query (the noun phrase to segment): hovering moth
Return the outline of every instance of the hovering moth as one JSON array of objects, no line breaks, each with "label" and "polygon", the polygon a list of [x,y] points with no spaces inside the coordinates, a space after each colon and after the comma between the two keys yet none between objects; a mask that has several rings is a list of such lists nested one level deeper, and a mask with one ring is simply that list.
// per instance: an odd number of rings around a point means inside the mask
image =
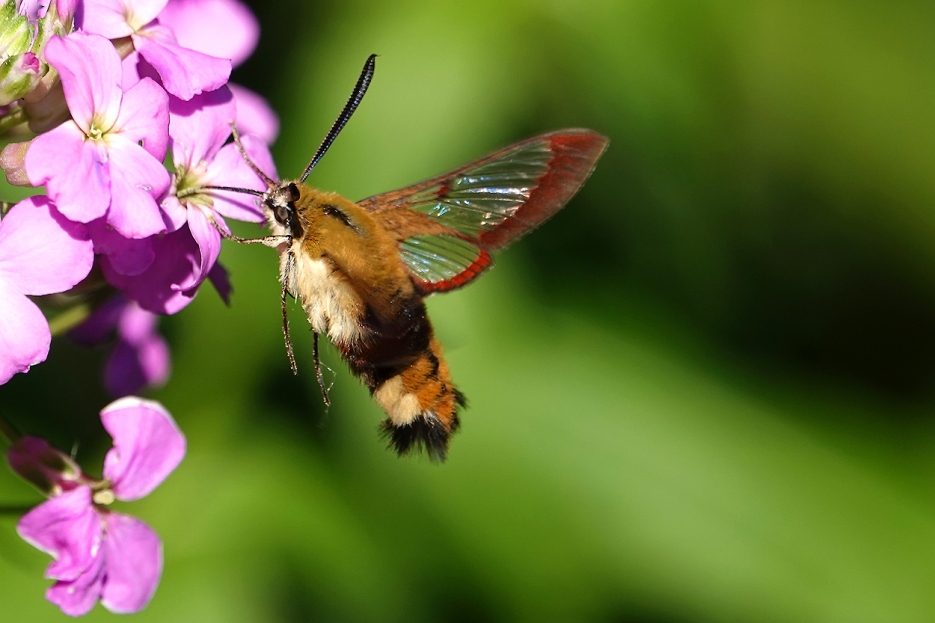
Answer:
[{"label": "hovering moth", "polygon": [[567,129],[540,135],[504,148],[467,165],[420,183],[356,202],[308,186],[304,182],[359,105],[373,77],[376,57],[371,55],[345,107],[299,179],[275,182],[252,164],[241,146],[241,154],[269,186],[266,192],[223,187],[203,188],[259,195],[272,234],[260,239],[235,239],[266,244],[279,250],[283,324],[288,358],[296,371],[286,315],[287,296],[298,299],[314,331],[315,370],[326,404],[328,400],[318,358],[318,334],[327,334],[355,375],[369,388],[372,398],[388,415],[380,427],[399,456],[423,447],[433,460],[445,460],[450,437],[459,427],[458,412],[467,402],[456,388],[426,312],[424,297],[470,284],[493,265],[492,254],[539,226],[564,206],[583,185],[609,141],[591,130]]}]

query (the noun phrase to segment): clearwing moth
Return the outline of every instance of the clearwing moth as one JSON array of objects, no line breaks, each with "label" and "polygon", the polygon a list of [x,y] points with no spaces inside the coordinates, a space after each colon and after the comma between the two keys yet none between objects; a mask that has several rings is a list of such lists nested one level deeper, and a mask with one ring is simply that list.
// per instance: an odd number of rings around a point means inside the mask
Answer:
[{"label": "clearwing moth", "polygon": [[279,250],[283,328],[289,361],[296,372],[286,313],[288,296],[299,299],[314,332],[315,371],[326,404],[328,400],[318,357],[318,334],[326,334],[387,415],[380,427],[399,456],[423,447],[433,460],[444,461],[451,435],[459,428],[458,410],[466,405],[464,396],[456,389],[426,313],[423,297],[468,285],[492,266],[492,255],[549,219],[575,195],[592,171],[609,142],[604,136],[587,129],[558,130],[518,142],[445,174],[408,187],[352,202],[335,193],[313,189],[304,182],[359,105],[373,77],[376,55],[370,55],[348,102],[298,180],[273,181],[250,161],[234,129],[234,138],[244,158],[269,187],[264,191],[205,185],[201,190],[240,192],[259,196],[272,234],[255,240],[230,237],[239,242],[266,244]]}]

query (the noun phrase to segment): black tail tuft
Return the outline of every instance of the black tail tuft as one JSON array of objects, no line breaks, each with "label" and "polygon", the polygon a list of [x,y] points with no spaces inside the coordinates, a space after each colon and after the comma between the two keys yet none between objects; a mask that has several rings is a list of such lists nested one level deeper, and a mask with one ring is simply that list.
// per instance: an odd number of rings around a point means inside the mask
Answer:
[{"label": "black tail tuft", "polygon": [[455,397],[455,401],[458,406],[462,408],[466,408],[468,404],[467,398],[463,393],[456,389],[453,389]]},{"label": "black tail tuft", "polygon": [[424,448],[432,462],[445,462],[451,433],[459,427],[457,417],[451,430],[447,429],[432,411],[427,411],[408,424],[401,426],[396,426],[388,418],[381,423],[381,434],[389,441],[388,446],[396,451],[399,456],[403,456],[414,450],[421,453]]}]

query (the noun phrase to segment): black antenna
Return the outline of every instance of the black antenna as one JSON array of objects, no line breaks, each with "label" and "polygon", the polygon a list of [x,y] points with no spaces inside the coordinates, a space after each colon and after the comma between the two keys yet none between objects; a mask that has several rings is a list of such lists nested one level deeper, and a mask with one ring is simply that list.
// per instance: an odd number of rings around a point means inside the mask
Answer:
[{"label": "black antenna", "polygon": [[233,192],[261,197],[265,196],[264,192],[251,189],[230,187],[223,186],[205,185],[197,188],[196,190],[216,190]]},{"label": "black antenna", "polygon": [[193,195],[200,194],[206,190],[219,190],[251,195],[259,197],[263,197],[265,193],[251,189],[222,186],[206,185],[204,186],[191,187],[182,191],[177,194],[177,199],[183,199]]},{"label": "black antenna", "polygon": [[339,116],[334,123],[299,180],[304,182],[310,173],[324,155],[357,108],[368,88],[374,74],[376,54],[370,54],[364,66],[362,72],[350,97]]}]

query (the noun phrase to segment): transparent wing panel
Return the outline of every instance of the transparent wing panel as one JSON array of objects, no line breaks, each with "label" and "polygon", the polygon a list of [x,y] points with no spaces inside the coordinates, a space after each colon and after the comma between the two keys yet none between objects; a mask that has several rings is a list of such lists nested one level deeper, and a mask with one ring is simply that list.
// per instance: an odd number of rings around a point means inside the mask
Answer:
[{"label": "transparent wing panel", "polygon": [[522,145],[506,152],[496,159],[465,170],[443,183],[422,190],[408,199],[410,208],[424,213],[467,236],[476,237],[480,232],[492,229],[507,219],[513,217],[517,211],[529,198],[538,181],[548,170],[548,166],[553,154],[546,140]]},{"label": "transparent wing panel", "polygon": [[486,254],[469,242],[451,236],[439,235],[427,235],[408,238],[400,243],[400,255],[412,274],[419,280],[429,283],[435,283],[452,281],[473,267]]}]

